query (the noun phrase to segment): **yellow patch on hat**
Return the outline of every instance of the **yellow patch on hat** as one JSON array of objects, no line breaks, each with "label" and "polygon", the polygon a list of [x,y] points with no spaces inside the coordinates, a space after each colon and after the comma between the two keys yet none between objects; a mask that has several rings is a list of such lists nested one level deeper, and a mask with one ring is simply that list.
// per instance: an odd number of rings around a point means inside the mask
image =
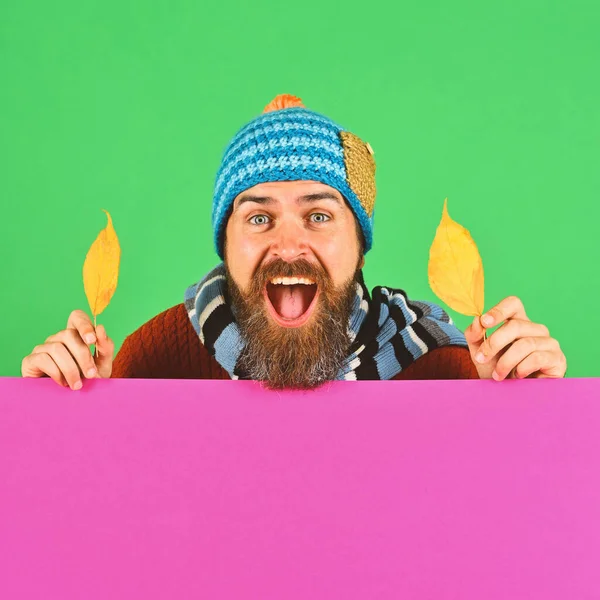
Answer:
[{"label": "yellow patch on hat", "polygon": [[370,145],[362,141],[358,136],[343,130],[340,134],[342,145],[344,152],[344,159],[347,175],[348,182],[352,190],[356,195],[364,208],[368,216],[371,217],[373,212],[376,194],[375,174],[376,166],[374,158],[374,153]]}]

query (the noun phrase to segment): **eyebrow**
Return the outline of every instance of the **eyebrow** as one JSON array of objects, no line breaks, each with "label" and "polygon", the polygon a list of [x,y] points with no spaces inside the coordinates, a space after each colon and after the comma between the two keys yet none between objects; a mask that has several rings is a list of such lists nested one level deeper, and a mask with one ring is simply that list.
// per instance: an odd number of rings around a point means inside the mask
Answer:
[{"label": "eyebrow", "polygon": [[[301,204],[315,202],[323,200],[332,200],[341,206],[343,206],[338,196],[330,192],[321,192],[302,196],[297,198],[297,202]],[[277,202],[274,198],[266,196],[255,196],[250,194],[246,194],[241,196],[238,202],[236,209],[240,207],[243,203],[252,202],[263,205],[273,204]]]}]

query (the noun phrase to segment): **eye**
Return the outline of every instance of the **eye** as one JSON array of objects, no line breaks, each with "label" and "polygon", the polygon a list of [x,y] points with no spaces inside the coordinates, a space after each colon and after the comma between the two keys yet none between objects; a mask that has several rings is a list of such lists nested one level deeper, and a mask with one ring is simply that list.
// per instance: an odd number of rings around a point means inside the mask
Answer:
[{"label": "eye", "polygon": [[329,220],[330,218],[329,216],[324,214],[325,213],[313,213],[310,215],[312,222],[317,223],[323,223]]},{"label": "eye", "polygon": [[268,216],[263,214],[258,214],[260,215],[255,215],[250,218],[249,221],[253,224],[258,226],[267,224],[269,222],[269,218]]}]

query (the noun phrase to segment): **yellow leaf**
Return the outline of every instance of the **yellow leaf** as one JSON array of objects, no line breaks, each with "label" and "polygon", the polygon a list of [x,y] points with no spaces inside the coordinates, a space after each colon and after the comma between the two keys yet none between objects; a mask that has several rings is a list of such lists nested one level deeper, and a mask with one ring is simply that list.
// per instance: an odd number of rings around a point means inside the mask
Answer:
[{"label": "yellow leaf", "polygon": [[444,202],[442,217],[430,250],[428,269],[429,283],[434,293],[452,309],[464,315],[477,316],[482,314],[484,306],[484,278],[482,261],[476,245],[468,231],[449,216],[447,209],[447,197]]},{"label": "yellow leaf", "polygon": [[108,225],[100,232],[88,251],[83,268],[83,279],[85,291],[94,319],[108,306],[117,286],[121,250],[117,236],[112,224],[112,219],[108,212],[104,211],[108,218]]}]

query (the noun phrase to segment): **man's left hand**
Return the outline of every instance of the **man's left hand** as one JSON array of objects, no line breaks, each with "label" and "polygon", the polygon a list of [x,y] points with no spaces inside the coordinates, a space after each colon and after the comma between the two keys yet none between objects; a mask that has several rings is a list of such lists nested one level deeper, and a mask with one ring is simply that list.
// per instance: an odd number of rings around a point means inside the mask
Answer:
[{"label": "man's left hand", "polygon": [[[517,296],[508,296],[484,315],[475,317],[474,322],[465,330],[465,335],[473,361],[477,368],[480,379],[494,379],[498,381],[508,378],[563,378],[567,368],[566,358],[557,340],[549,336],[549,329],[545,325],[533,323],[526,315],[522,301]],[[502,325],[484,341],[484,331],[505,321]]]}]

